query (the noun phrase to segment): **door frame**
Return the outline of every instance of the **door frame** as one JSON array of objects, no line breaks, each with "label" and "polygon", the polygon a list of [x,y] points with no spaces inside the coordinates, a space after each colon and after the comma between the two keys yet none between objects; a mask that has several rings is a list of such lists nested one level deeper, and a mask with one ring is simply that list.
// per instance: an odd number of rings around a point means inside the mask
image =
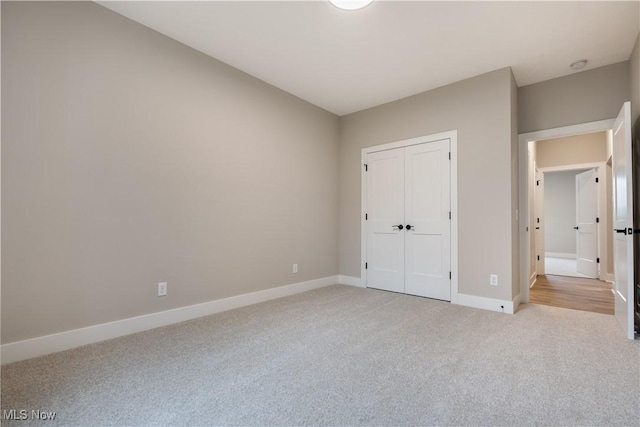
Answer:
[{"label": "door frame", "polygon": [[361,277],[366,288],[367,280],[365,265],[367,261],[367,224],[365,219],[365,215],[367,211],[367,197],[366,160],[369,153],[399,148],[449,139],[451,156],[450,165],[450,192],[451,214],[451,251],[450,255],[451,265],[451,298],[450,303],[458,304],[458,235],[457,162],[458,157],[457,142],[457,130],[453,130],[445,132],[392,142],[364,148],[361,151],[361,252]]},{"label": "door frame", "polygon": [[[534,212],[536,213],[535,217],[540,218],[540,222],[533,222],[533,227],[539,227],[540,235],[536,235],[535,244],[536,252],[540,253],[540,248],[545,249],[545,221],[546,219],[544,213],[544,191],[545,187],[543,170],[537,166],[537,162],[534,162],[536,185],[534,186]],[[546,270],[544,250],[542,253],[542,260],[536,260],[536,265],[535,278],[530,283],[529,287],[531,288],[537,279],[537,276],[545,274]],[[540,184],[538,184],[538,180],[540,180]]]},{"label": "door frame", "polygon": [[[602,186],[598,186],[597,191],[597,208],[599,221],[598,226],[598,256],[600,259],[598,275],[598,279],[606,281],[607,277],[606,272],[606,267],[608,262],[607,251],[607,235],[605,227],[607,223],[606,200],[606,189],[604,186],[608,185],[606,174],[606,161],[596,162],[545,167],[539,168],[542,173],[570,171],[596,169],[598,179]],[[544,232],[544,226],[540,229]],[[543,180],[543,186],[546,185]]]},{"label": "door frame", "polygon": [[[519,212],[528,213],[529,203],[527,192],[529,183],[527,155],[529,142],[573,136],[584,134],[611,130],[614,125],[615,119],[603,120],[525,133],[518,134],[518,156],[519,178]],[[528,224],[524,221],[519,224],[520,256],[520,303],[529,303],[529,278],[531,273],[529,268],[530,256],[529,243],[530,245],[530,235],[525,228]]]}]

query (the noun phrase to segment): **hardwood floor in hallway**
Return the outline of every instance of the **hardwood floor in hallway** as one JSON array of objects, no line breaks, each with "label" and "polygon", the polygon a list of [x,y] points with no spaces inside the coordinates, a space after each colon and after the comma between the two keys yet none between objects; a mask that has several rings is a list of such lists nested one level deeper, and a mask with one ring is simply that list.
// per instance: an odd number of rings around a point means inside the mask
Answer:
[{"label": "hardwood floor in hallway", "polygon": [[540,275],[533,286],[530,290],[530,302],[534,304],[539,304],[600,313],[614,315],[614,297],[611,283],[598,280],[564,276],[546,275]]}]

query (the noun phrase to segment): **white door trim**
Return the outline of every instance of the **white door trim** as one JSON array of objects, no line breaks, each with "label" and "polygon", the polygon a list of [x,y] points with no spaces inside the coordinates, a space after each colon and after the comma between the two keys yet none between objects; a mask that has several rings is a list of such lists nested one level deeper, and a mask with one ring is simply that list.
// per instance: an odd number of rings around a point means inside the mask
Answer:
[{"label": "white door trim", "polygon": [[586,169],[601,168],[607,164],[603,161],[601,162],[593,162],[589,163],[575,164],[556,166],[544,167],[540,167],[539,170],[544,173],[549,172],[558,172],[576,170]]},{"label": "white door trim", "polygon": [[424,136],[363,148],[361,152],[361,256],[361,274],[362,282],[366,285],[366,272],[365,265],[367,258],[367,225],[365,221],[365,215],[367,211],[367,201],[366,172],[365,167],[367,156],[370,153],[437,141],[445,139],[450,139],[451,161],[450,167],[451,205],[451,271],[452,275],[451,280],[451,303],[458,304],[458,235],[457,168],[457,130],[453,130],[436,134]]},{"label": "white door trim", "polygon": [[[574,125],[538,131],[520,134],[518,136],[519,195],[519,212],[528,212],[529,207],[529,203],[527,195],[528,181],[528,166],[527,162],[528,142],[572,136],[595,132],[611,130],[613,127],[615,119],[604,120]],[[528,287],[530,273],[529,264],[530,258],[529,243],[529,234],[526,230],[526,224],[521,223],[519,232],[520,248],[520,302],[525,303],[529,303],[529,285]]]},{"label": "white door trim", "polygon": [[[535,213],[535,217],[540,219],[540,222],[534,222],[533,226],[537,231],[533,233],[536,235],[536,240],[535,244],[536,252],[542,259],[538,259],[536,262],[536,268],[535,277],[546,274],[545,255],[545,236],[546,218],[544,214],[544,191],[545,187],[544,180],[544,172],[536,166],[534,161],[535,171],[535,179],[540,181],[539,186],[537,181],[534,187],[534,197],[535,205],[534,209]],[[530,280],[529,288],[531,288],[535,282],[535,279],[532,283]]]},{"label": "white door trim", "polygon": [[524,133],[518,135],[519,143],[526,141],[538,141],[572,136],[603,131],[612,130],[615,120],[616,119],[607,119],[598,121],[579,124],[556,128]]}]

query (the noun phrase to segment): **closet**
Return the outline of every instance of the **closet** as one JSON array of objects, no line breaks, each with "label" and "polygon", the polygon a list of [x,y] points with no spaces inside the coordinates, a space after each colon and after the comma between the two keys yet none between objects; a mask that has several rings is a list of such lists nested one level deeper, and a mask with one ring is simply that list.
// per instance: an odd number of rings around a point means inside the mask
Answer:
[{"label": "closet", "polygon": [[443,140],[366,153],[366,283],[368,287],[449,301],[451,297],[451,222],[450,139]]}]

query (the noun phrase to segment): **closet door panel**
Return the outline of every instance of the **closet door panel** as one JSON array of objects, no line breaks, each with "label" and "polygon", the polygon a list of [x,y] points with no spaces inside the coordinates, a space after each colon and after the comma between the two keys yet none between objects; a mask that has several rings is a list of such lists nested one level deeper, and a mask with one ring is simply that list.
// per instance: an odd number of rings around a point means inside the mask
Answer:
[{"label": "closet door panel", "polygon": [[450,180],[449,139],[405,148],[405,293],[450,301]]},{"label": "closet door panel", "polygon": [[373,288],[404,293],[404,227],[399,227],[403,225],[404,213],[404,148],[399,149],[383,151],[369,154],[367,160],[368,169],[367,178],[367,286]]}]

